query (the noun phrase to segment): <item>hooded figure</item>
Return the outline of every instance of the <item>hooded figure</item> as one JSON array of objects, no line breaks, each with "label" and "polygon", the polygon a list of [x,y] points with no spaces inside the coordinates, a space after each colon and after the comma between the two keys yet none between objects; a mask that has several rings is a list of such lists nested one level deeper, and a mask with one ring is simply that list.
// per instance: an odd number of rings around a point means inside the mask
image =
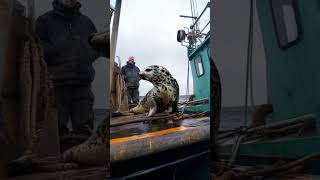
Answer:
[{"label": "hooded figure", "polygon": [[70,117],[71,119],[73,131],[80,134],[91,135],[90,131],[93,127],[93,121],[94,117],[93,110],[93,105],[94,97],[91,91],[91,84],[94,79],[95,73],[92,64],[99,55],[90,45],[88,39],[92,34],[97,32],[96,28],[91,20],[80,12],[81,4],[76,0],[54,0],[52,4],[54,9],[37,18],[35,31],[43,43],[45,60],[47,62],[49,73],[49,78],[53,81],[55,88],[55,93],[59,118],[59,126],[60,136],[68,133],[67,123]]},{"label": "hooded figure", "polygon": [[140,71],[140,70],[135,64],[135,60],[133,56],[132,56],[128,58],[127,65],[126,64],[123,68],[122,66],[121,73],[123,74],[125,83],[126,83],[128,96],[129,105],[133,104],[136,105],[139,103],[139,84],[140,78],[138,74]]}]

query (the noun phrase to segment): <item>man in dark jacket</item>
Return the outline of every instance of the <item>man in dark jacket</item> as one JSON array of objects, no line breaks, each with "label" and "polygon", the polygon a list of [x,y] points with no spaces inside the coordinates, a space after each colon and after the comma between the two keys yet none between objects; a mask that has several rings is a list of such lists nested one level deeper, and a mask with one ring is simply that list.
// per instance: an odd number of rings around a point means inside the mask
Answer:
[{"label": "man in dark jacket", "polygon": [[81,4],[75,0],[53,0],[53,10],[52,10],[39,17],[36,22],[36,32],[43,43],[45,59],[47,63],[49,71],[49,78],[53,81],[55,88],[55,93],[59,118],[59,131],[60,135],[64,135],[68,133],[67,123],[70,116],[74,134],[91,135],[90,131],[93,127],[94,114],[93,109],[94,96],[91,90],[91,84],[94,79],[95,73],[92,64],[97,57],[98,59],[98,54],[89,44],[88,39],[92,34],[98,32],[90,19],[86,16],[80,13]]},{"label": "man in dark jacket", "polygon": [[138,74],[140,71],[140,69],[136,66],[135,65],[135,60],[133,56],[131,56],[127,62],[127,66],[126,64],[123,68],[122,66],[121,73],[123,74],[126,85],[127,86],[128,100],[129,105],[134,104],[138,104],[139,102],[139,84],[140,78]]}]

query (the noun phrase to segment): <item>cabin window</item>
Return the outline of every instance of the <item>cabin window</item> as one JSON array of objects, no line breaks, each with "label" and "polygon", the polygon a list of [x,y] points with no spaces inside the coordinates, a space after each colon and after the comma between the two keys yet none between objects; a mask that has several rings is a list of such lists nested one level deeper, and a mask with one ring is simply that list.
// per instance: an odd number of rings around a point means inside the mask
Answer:
[{"label": "cabin window", "polygon": [[195,59],[195,62],[194,60],[196,72],[198,77],[202,76],[204,74],[204,70],[202,58],[203,57],[199,56]]},{"label": "cabin window", "polygon": [[299,40],[301,36],[301,30],[298,17],[298,11],[297,4],[296,0],[272,0],[271,2],[271,6],[273,17],[274,24],[277,37],[278,45],[279,43],[280,48],[285,49],[297,43]]}]

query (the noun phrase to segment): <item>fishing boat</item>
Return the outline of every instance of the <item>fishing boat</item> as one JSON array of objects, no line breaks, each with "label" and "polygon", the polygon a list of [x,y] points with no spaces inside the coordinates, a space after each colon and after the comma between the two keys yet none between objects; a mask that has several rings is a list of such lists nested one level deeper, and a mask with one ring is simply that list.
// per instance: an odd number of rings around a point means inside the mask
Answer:
[{"label": "fishing boat", "polygon": [[[266,56],[267,72],[271,103],[255,107],[245,104],[245,115],[242,125],[237,128],[217,131],[215,135],[216,148],[221,158],[214,168],[215,179],[250,179],[256,177],[263,177],[272,179],[320,179],[320,168],[315,164],[319,163],[319,93],[319,73],[318,69],[319,61],[317,42],[319,35],[317,31],[318,27],[319,1],[313,0],[308,1],[298,0],[261,0],[257,1],[250,1],[251,6],[250,11],[249,25],[248,64],[252,61],[252,49],[253,29],[256,25],[253,20],[254,2],[256,6]],[[252,118],[248,114],[249,110],[253,111]],[[249,125],[248,118],[253,119]]]},{"label": "fishing boat", "polygon": [[[192,16],[194,22],[188,33],[182,30],[178,32],[178,41],[188,43],[188,57],[193,79],[195,87],[193,97],[180,104],[180,114],[173,114],[169,112],[159,113],[149,118],[120,111],[111,114],[108,108],[102,122],[92,136],[83,143],[72,148],[61,154],[59,147],[63,144],[59,141],[57,117],[51,92],[52,85],[47,78],[47,68],[43,57],[40,43],[33,35],[32,29],[34,6],[34,1],[30,0],[25,7],[15,1],[0,0],[0,18],[3,18],[1,29],[1,53],[1,80],[0,86],[1,98],[0,136],[1,148],[1,153],[7,156],[0,156],[0,178],[5,179],[73,179],[81,178],[92,179],[103,179],[108,177],[110,161],[112,178],[121,179],[149,177],[162,179],[175,177],[181,179],[208,179],[209,168],[208,163],[210,132],[210,95],[209,86],[210,70],[209,66],[210,60],[209,50],[210,34],[199,31],[198,26],[198,20],[203,13],[198,17]],[[114,83],[122,83],[120,75],[116,81],[113,77],[117,31],[120,18],[121,0],[117,0],[114,12],[111,40],[110,60],[108,64],[110,68],[110,85],[107,92],[111,92]],[[90,40],[94,48],[109,52],[109,29],[105,32],[99,33]],[[111,97],[108,101],[118,102],[119,109],[121,109],[121,103],[125,98],[116,95]],[[166,120],[173,120],[174,125],[167,125]],[[70,159],[64,157],[65,152],[68,158],[70,153],[74,156]],[[209,3],[203,11],[208,11]],[[165,173],[166,177],[158,175]],[[26,9],[28,9],[28,14],[26,17]],[[68,137],[73,139],[81,137]]]},{"label": "fishing boat", "polygon": [[[209,56],[210,32],[204,32],[199,29],[199,20],[205,12],[210,11],[210,4],[207,3],[200,15],[192,14],[193,23],[190,28],[179,30],[177,34],[177,41],[187,48],[188,52],[188,63],[191,70],[194,86],[194,94],[189,96],[187,101],[180,102],[179,114],[167,112],[155,114],[153,117],[145,117],[145,115],[136,115],[118,112],[117,117],[112,117],[110,125],[110,148],[111,178],[118,179],[169,179],[173,178],[182,179],[209,179],[209,169],[208,165],[209,161],[210,123],[210,83],[210,60]],[[117,30],[120,17],[121,1],[117,0],[115,6],[115,14],[113,18],[113,23],[111,38],[111,60],[115,49]],[[167,124],[167,120],[171,120],[175,123],[172,125]]]}]

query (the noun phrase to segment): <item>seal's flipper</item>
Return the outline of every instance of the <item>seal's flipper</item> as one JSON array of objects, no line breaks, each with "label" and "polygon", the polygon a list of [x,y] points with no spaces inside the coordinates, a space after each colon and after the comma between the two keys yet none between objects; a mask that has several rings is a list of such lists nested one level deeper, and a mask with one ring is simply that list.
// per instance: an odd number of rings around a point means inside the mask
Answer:
[{"label": "seal's flipper", "polygon": [[149,110],[148,117],[149,117],[153,116],[157,111],[157,105],[155,101],[156,100],[152,100],[150,101],[151,105]]}]

